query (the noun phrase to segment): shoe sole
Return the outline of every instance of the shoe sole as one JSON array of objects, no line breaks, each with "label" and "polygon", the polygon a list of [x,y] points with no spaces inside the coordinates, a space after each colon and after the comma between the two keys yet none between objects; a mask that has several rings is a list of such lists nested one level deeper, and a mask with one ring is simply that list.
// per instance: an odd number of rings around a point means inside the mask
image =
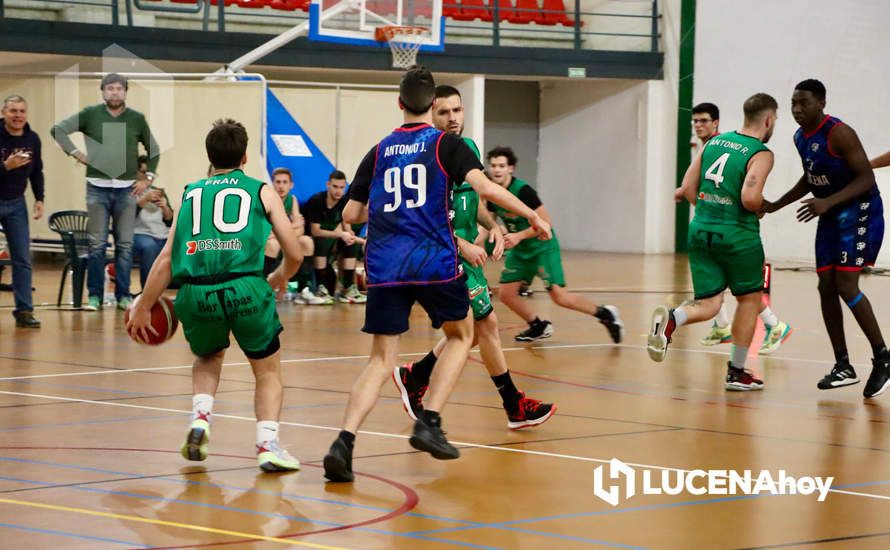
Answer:
[{"label": "shoe sole", "polygon": [[324,477],[332,482],[350,482],[354,481],[354,474],[348,470],[347,470],[345,462],[334,455],[329,454],[324,457],[323,463],[324,471]]},{"label": "shoe sole", "polygon": [[418,419],[414,413],[410,405],[409,393],[402,383],[399,372],[400,366],[394,367],[392,378],[399,392],[405,411],[412,420],[417,421]]},{"label": "shoe sole", "polygon": [[787,331],[774,347],[766,349],[761,348],[758,352],[758,355],[768,355],[778,350],[785,341],[790,337],[793,332],[793,328],[789,326]]},{"label": "shoe sole", "polygon": [[758,391],[763,389],[764,385],[762,384],[758,384],[746,385],[738,383],[725,383],[725,389],[729,391]]},{"label": "shoe sole", "polygon": [[553,329],[551,323],[544,331],[542,335],[537,337],[522,337],[518,336],[514,337],[514,340],[520,342],[532,342],[543,339],[550,338],[553,334]]},{"label": "shoe sole", "polygon": [[259,465],[260,469],[267,473],[291,471],[300,471],[300,465],[298,461],[291,465],[279,464],[276,463],[272,460],[260,460]]},{"label": "shoe sole", "polygon": [[890,379],[888,379],[883,385],[880,389],[871,395],[867,396],[864,395],[865,398],[868,399],[874,398],[879,396],[885,392],[889,387],[890,389]]},{"label": "shoe sole", "polygon": [[187,436],[186,441],[181,450],[182,456],[190,461],[205,461],[208,455],[207,448],[209,440],[206,435],[206,430],[202,428],[192,428]]},{"label": "shoe sole", "polygon": [[414,449],[427,452],[434,458],[441,460],[450,460],[459,458],[460,454],[459,450],[455,448],[453,453],[450,451],[444,451],[438,446],[429,442],[429,441],[412,434],[409,440],[409,443]]},{"label": "shoe sole", "polygon": [[732,338],[731,337],[724,339],[718,341],[706,339],[702,339],[699,343],[704,346],[714,346],[722,344],[727,344],[732,343]]},{"label": "shoe sole", "polygon": [[857,384],[860,382],[860,378],[852,378],[839,381],[832,382],[827,386],[823,386],[817,383],[817,388],[821,390],[828,390]]},{"label": "shoe sole", "polygon": [[656,362],[662,362],[666,354],[668,343],[667,339],[664,335],[664,328],[667,324],[670,315],[668,309],[663,306],[658,306],[653,312],[650,327],[649,335],[647,339],[647,351],[651,359]]},{"label": "shoe sole", "polygon": [[524,428],[537,426],[545,422],[551,418],[557,410],[557,406],[553,403],[551,410],[546,415],[534,420],[527,420],[519,422],[513,422],[508,420],[508,428],[512,430],[518,430]]}]

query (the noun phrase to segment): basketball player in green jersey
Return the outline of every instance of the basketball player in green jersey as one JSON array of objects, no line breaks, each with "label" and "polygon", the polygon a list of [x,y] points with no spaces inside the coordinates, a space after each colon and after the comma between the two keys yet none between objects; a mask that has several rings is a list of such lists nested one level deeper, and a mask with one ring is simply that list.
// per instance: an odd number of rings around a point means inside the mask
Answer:
[{"label": "basketball player in green jersey", "polygon": [[[270,186],[245,175],[241,168],[246,162],[247,132],[241,124],[229,119],[216,121],[204,141],[213,170],[211,176],[186,186],[181,207],[171,229],[172,234],[152,267],[142,295],[133,304],[127,329],[134,338],[144,340],[151,328],[151,309],[172,280],[182,283],[175,302],[175,311],[191,349],[196,356],[193,368],[193,419],[180,453],[188,460],[199,461],[207,458],[213,400],[219,383],[222,364],[231,332],[251,364],[255,377],[256,451],[260,468],[266,471],[298,470],[300,463],[279,445],[279,418],[282,402],[282,385],[280,373],[279,334],[282,329],[275,307],[276,292],[279,296],[285,291],[289,277],[296,272],[302,260],[302,253],[280,198]],[[263,280],[263,250],[271,228],[284,252],[284,262]]]},{"label": "basketball player in green jersey", "polygon": [[[695,151],[701,150],[711,138],[719,135],[719,108],[713,103],[706,102],[695,105],[692,109],[692,122],[696,141],[693,146],[696,147]],[[766,303],[762,303],[762,308],[759,315],[764,324],[765,330],[764,339],[758,352],[761,355],[767,355],[776,351],[790,336],[793,330],[787,323],[780,321],[776,315]],[[731,321],[725,300],[724,299],[708,334],[700,340],[700,344],[708,346],[732,342]],[[686,190],[682,185],[675,190],[675,202],[685,201]]]},{"label": "basketball player in green jersey", "polygon": [[722,134],[710,139],[687,170],[682,184],[688,201],[697,207],[689,229],[689,259],[696,301],[671,310],[661,305],[653,312],[647,349],[651,359],[659,362],[663,360],[674,331],[681,325],[709,320],[716,314],[722,302],[723,291],[728,287],[738,302],[732,325],[733,346],[725,384],[726,390],[761,390],[764,383],[744,368],[762,302],[764,254],[759,232],[759,211],[763,203],[763,187],[773,164],[773,153],[765,146],[774,131],[778,106],[773,97],[759,92],[744,102],[744,124],[741,130]]},{"label": "basketball player in green jersey", "polygon": [[[483,246],[485,239],[479,236],[478,223],[489,231],[489,242],[495,247],[491,257],[498,259],[503,252],[504,242],[499,226],[492,220],[485,207],[480,208],[480,197],[468,182],[455,183],[452,207],[454,214],[452,221],[467,283],[474,322],[473,348],[478,344],[483,363],[500,395],[508,420],[508,428],[515,429],[541,424],[551,417],[556,410],[555,405],[529,398],[516,388],[512,380],[501,345],[497,319],[490,299],[489,290],[482,267],[487,256]],[[416,421],[423,411],[422,399],[428,388],[433,369],[447,342],[444,337],[425,357],[416,363],[394,368],[393,379],[401,395],[405,411]],[[433,122],[436,129],[460,136],[464,128],[464,111],[460,92],[452,86],[441,85],[436,88],[436,99],[433,108]],[[464,142],[480,157],[480,152],[471,138],[463,137]]]},{"label": "basketball player in green jersey", "polygon": [[[523,283],[530,285],[536,276],[543,280],[551,300],[557,305],[594,316],[606,327],[613,342],[620,343],[623,337],[624,328],[617,307],[609,305],[600,306],[581,295],[568,292],[562,266],[559,244],[555,236],[548,242],[538,241],[530,227],[522,218],[499,206],[489,204],[488,208],[504,221],[508,233],[505,237],[507,251],[504,269],[501,274],[499,296],[503,303],[528,323],[529,327],[514,337],[516,341],[530,342],[549,337],[553,334],[552,323],[537,316],[528,302],[519,298],[519,289]],[[518,158],[511,148],[498,146],[487,153],[489,176],[494,182],[503,187],[546,220],[550,220],[550,216],[534,189],[524,181],[513,176]]]}]

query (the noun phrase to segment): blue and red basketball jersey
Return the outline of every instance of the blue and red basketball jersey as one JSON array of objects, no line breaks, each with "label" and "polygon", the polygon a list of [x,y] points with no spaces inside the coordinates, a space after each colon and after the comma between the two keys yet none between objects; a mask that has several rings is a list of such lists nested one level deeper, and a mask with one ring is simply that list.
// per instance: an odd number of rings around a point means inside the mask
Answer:
[{"label": "blue and red basketball jersey", "polygon": [[451,186],[449,178],[438,159],[438,145],[443,133],[427,124],[398,128],[378,144],[368,203],[368,237],[366,255],[366,269],[369,286],[440,283],[453,280],[462,274],[451,222]]},{"label": "blue and red basketball jersey", "polygon": [[[852,181],[853,177],[845,161],[830,150],[829,143],[829,135],[836,126],[843,124],[838,118],[826,115],[819,127],[811,133],[806,134],[799,127],[794,136],[794,141],[800,155],[810,191],[818,198],[824,198],[836,193],[845,187]],[[870,196],[877,192],[877,187],[873,186],[870,192],[864,194],[862,198]]]}]

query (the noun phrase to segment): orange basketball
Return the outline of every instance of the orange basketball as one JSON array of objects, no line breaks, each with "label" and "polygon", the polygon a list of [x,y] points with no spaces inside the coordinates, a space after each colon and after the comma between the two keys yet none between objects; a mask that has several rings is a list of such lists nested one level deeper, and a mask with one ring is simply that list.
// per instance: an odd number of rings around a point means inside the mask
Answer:
[{"label": "orange basketball", "polygon": [[[155,304],[151,311],[151,325],[157,333],[157,336],[148,331],[148,341],[143,342],[135,338],[133,339],[139,343],[151,345],[158,345],[170,339],[175,333],[178,326],[178,321],[175,315],[173,301],[163,295]],[[125,325],[129,322],[130,314],[129,307],[125,312],[124,320]]]}]

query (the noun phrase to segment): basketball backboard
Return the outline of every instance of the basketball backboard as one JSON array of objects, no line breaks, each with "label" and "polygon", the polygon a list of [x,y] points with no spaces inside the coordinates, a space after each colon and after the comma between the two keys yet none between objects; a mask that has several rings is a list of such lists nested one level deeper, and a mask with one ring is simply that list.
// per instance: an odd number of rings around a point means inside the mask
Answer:
[{"label": "basketball backboard", "polygon": [[375,32],[378,28],[390,26],[410,26],[427,28],[428,32],[418,35],[417,40],[420,44],[420,51],[444,51],[444,18],[442,14],[442,0],[312,0],[310,7],[310,21],[309,38],[313,40],[376,47],[387,47],[386,43],[378,41],[375,37]]}]

